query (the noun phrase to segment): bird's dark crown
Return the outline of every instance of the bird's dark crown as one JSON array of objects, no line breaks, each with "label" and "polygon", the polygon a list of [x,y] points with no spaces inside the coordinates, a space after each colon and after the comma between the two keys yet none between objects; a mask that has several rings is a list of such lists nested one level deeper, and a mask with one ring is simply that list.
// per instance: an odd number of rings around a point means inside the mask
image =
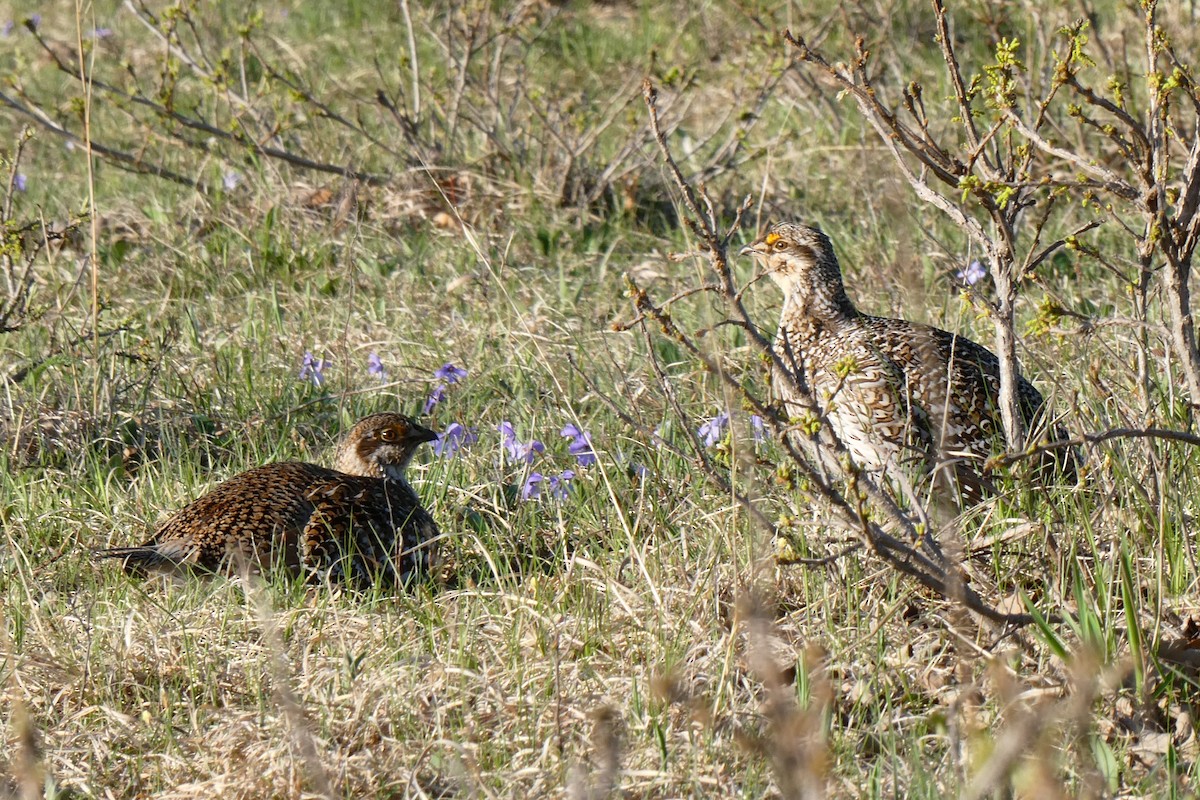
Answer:
[{"label": "bird's dark crown", "polygon": [[436,433],[404,415],[392,412],[385,412],[368,416],[358,421],[345,436],[338,449],[334,469],[353,475],[402,479],[405,470],[419,446],[438,438]]}]

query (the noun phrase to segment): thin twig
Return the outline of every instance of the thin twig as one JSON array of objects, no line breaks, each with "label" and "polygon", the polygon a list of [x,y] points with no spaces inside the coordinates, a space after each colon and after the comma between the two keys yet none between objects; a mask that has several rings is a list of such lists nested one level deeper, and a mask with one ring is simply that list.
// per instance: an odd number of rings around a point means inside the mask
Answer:
[{"label": "thin twig", "polygon": [[[150,162],[139,156],[99,143],[93,139],[90,144],[91,151],[135,173],[151,175],[193,188],[205,194],[211,193],[210,187],[205,183],[185,176],[154,162]],[[84,143],[82,138],[53,120],[40,108],[23,105],[4,92],[0,90],[0,102],[36,122],[44,128],[82,148]]]},{"label": "thin twig", "polygon": [[1179,442],[1194,446],[1200,446],[1200,435],[1177,430],[1157,428],[1132,428],[1124,427],[1093,433],[1086,433],[1074,438],[1042,443],[1018,453],[1008,453],[988,459],[987,468],[1006,466],[1049,452],[1092,444],[1092,445],[1115,439],[1141,439],[1145,438]]}]

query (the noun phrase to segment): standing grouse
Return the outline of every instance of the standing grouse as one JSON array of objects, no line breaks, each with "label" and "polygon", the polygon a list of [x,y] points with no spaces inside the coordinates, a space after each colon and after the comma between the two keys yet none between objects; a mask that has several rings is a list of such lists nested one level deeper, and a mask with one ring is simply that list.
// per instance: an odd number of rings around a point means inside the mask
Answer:
[{"label": "standing grouse", "polygon": [[[784,292],[785,298],[774,348],[782,368],[777,367],[773,382],[790,416],[801,418],[814,411],[825,420],[859,466],[883,474],[895,468],[932,476],[941,494],[948,492],[956,502],[976,502],[993,488],[981,469],[986,459],[1005,446],[998,402],[1000,381],[998,357],[990,350],[964,337],[920,323],[867,315],[858,311],[845,292],[840,268],[829,239],[820,229],[803,224],[780,223],[740,252],[753,257]],[[1028,431],[1044,426],[1046,409],[1042,396],[1026,379],[1018,377],[1018,407]],[[1073,458],[1067,453],[1056,468],[1063,473],[1074,473]],[[804,388],[819,407],[811,410],[803,404]]]}]

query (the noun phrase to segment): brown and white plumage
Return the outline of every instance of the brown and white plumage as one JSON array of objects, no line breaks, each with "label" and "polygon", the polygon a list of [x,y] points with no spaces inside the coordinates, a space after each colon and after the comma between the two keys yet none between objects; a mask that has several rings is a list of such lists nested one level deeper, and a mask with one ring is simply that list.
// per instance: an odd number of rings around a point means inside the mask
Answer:
[{"label": "brown and white plumage", "polygon": [[398,413],[380,413],[361,419],[341,441],[333,470],[308,463],[285,462],[261,466],[232,477],[174,514],[141,546],[96,551],[99,557],[121,558],[129,571],[194,569],[204,571],[237,571],[245,565],[256,571],[277,567],[362,587],[378,581],[388,583],[403,582],[426,567],[439,530],[405,477],[404,472],[419,445],[437,438],[435,432]]},{"label": "brown and white plumage", "polygon": [[[774,384],[790,415],[799,418],[812,411],[824,417],[860,467],[884,473],[899,468],[925,474],[936,470],[940,485],[950,487],[957,499],[978,500],[990,487],[981,469],[985,460],[1005,446],[998,404],[1000,382],[998,358],[990,350],[968,339],[928,325],[862,314],[848,298],[830,239],[816,227],[780,222],[741,252],[753,256],[784,292],[785,299],[774,347],[785,368],[776,370]],[[1041,426],[1045,406],[1042,396],[1026,379],[1018,377],[1019,411],[1030,430]],[[819,408],[805,409],[803,388]]]}]

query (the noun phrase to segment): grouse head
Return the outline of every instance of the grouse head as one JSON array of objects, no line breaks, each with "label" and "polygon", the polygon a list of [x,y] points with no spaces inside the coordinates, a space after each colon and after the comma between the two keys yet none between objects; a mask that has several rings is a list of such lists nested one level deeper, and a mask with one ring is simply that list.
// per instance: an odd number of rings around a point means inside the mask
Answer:
[{"label": "grouse head", "polygon": [[798,223],[784,222],[773,225],[766,234],[742,249],[741,254],[752,256],[760,266],[784,292],[786,298],[795,302],[807,313],[816,316],[835,316],[857,313],[845,292],[840,268],[830,240],[818,227]]},{"label": "grouse head", "polygon": [[421,444],[435,440],[438,436],[436,432],[399,413],[386,412],[371,415],[359,420],[346,435],[338,448],[334,468],[342,472],[353,475],[401,479],[416,450]]}]

